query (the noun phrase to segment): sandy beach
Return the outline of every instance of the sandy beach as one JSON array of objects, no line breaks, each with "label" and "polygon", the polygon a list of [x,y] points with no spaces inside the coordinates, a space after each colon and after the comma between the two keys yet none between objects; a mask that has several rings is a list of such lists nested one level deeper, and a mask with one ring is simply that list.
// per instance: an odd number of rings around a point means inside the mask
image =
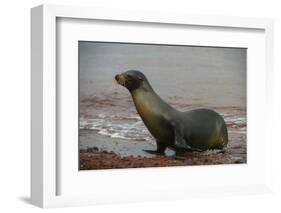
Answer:
[{"label": "sandy beach", "polygon": [[150,144],[146,142],[128,141],[120,139],[114,139],[109,141],[107,137],[98,135],[92,130],[82,130],[80,133],[80,140],[88,140],[92,139],[94,141],[96,146],[89,148],[85,146],[80,147],[80,164],[79,166],[80,170],[108,169],[123,168],[159,167],[172,166],[199,165],[231,164],[246,163],[246,147],[242,136],[234,133],[230,133],[230,137],[235,139],[230,141],[229,145],[224,153],[214,150],[215,151],[195,152],[188,152],[180,156],[180,159],[172,156],[173,152],[169,149],[167,156],[158,156],[146,153],[142,150],[151,148],[155,149],[155,145]]}]

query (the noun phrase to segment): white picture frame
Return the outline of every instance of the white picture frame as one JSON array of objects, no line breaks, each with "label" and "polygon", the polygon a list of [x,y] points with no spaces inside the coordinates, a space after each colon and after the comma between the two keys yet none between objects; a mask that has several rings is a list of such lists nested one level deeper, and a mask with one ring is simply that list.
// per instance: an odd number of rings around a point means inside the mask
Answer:
[{"label": "white picture frame", "polygon": [[[32,60],[31,67],[32,79],[31,128],[32,132],[31,137],[31,203],[44,208],[51,207],[85,205],[104,203],[129,202],[136,202],[146,200],[159,200],[206,196],[262,193],[271,191],[270,152],[269,146],[271,134],[270,125],[273,116],[272,114],[273,100],[272,96],[273,86],[273,21],[269,19],[246,18],[236,17],[223,17],[166,13],[155,13],[144,11],[125,11],[119,10],[65,6],[43,5],[31,9],[31,52]],[[205,176],[210,170],[196,167],[188,170],[191,184],[184,183],[187,169],[183,167],[179,168],[153,169],[130,170],[83,173],[81,179],[72,178],[73,172],[67,173],[69,182],[59,176],[64,169],[64,164],[59,162],[62,149],[58,152],[57,109],[60,96],[56,93],[61,83],[57,77],[58,62],[57,57],[58,44],[57,39],[58,22],[60,18],[71,20],[90,20],[110,21],[118,23],[152,24],[160,28],[164,26],[171,26],[171,28],[179,26],[191,26],[214,29],[231,32],[235,30],[262,32],[262,36],[257,36],[256,42],[260,44],[260,49],[255,49],[255,42],[251,44],[251,49],[263,51],[258,53],[261,60],[255,65],[251,59],[255,56],[250,54],[247,58],[251,61],[250,70],[256,67],[258,71],[249,75],[248,100],[251,106],[259,103],[259,107],[251,107],[248,116],[250,132],[259,132],[259,136],[248,135],[248,140],[259,142],[263,141],[264,147],[256,148],[250,145],[250,152],[253,157],[262,154],[258,167],[250,158],[246,166],[237,167],[217,166],[213,168],[216,174],[209,178],[215,178],[226,173],[237,174],[238,181],[224,181],[213,184],[201,185],[196,179],[200,180],[199,176]],[[99,189],[93,194],[84,193],[87,191],[86,185],[92,185],[88,182],[94,178],[100,181],[106,179],[111,180],[117,173],[122,188],[110,189],[105,192]],[[146,181],[154,178],[156,174],[164,177],[162,182],[150,187],[151,191],[147,193],[143,193],[147,188],[140,183],[135,189],[131,180],[136,174]],[[60,185],[64,183],[69,192],[80,190],[75,180],[83,182],[80,193],[60,193]],[[162,190],[161,186],[165,179],[179,177],[175,184],[170,184]],[[268,113],[262,115],[263,127],[256,122],[255,115],[265,112],[265,108]],[[260,98],[256,97],[254,89],[257,85]],[[264,174],[260,177],[250,182],[256,174]],[[71,85],[73,81],[65,79],[66,83]],[[243,45],[243,41],[239,42],[235,46]],[[128,186],[122,185],[122,181],[127,182]],[[251,38],[245,38],[245,41],[255,40]],[[222,37],[221,45],[225,44]],[[239,172],[243,173],[239,179]],[[242,179],[248,175],[249,179]],[[205,45],[209,43],[207,38]],[[255,75],[257,79],[251,79]],[[72,157],[68,154],[68,160]],[[139,177],[136,181],[142,181]],[[76,151],[72,149],[69,153]],[[265,131],[260,131],[265,127]],[[93,190],[90,186],[88,190]]]}]

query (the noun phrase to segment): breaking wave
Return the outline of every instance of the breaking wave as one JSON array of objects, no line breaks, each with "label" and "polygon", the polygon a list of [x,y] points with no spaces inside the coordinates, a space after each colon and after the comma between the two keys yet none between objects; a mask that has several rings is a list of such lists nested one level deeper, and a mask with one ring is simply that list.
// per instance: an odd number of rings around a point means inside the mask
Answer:
[{"label": "breaking wave", "polygon": [[[145,126],[141,118],[137,116],[133,117],[119,117],[114,115],[108,116],[100,115],[94,118],[90,118],[80,117],[80,129],[95,130],[98,134],[107,136],[111,138],[118,138],[127,140],[148,141],[152,141],[153,138]],[[246,130],[246,117],[239,117],[236,115],[226,114],[222,113],[223,116],[226,122],[228,127],[238,133],[245,134]]]}]

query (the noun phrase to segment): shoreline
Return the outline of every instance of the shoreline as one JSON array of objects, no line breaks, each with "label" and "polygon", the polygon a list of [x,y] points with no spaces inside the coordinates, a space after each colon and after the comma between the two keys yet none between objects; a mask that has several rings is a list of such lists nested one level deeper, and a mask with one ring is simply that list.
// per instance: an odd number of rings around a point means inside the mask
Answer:
[{"label": "shoreline", "polygon": [[106,136],[100,135],[95,131],[91,130],[85,130],[81,129],[79,139],[80,140],[79,147],[79,170],[86,170],[109,169],[132,168],[163,167],[172,166],[182,166],[205,165],[232,164],[242,164],[247,162],[246,146],[244,136],[230,131],[231,139],[224,153],[218,152],[218,150],[210,150],[202,152],[186,152],[179,159],[173,156],[174,152],[170,150],[166,150],[166,156],[159,156],[147,153],[143,149],[155,149],[155,145],[147,141],[133,141],[116,138],[110,138]]}]

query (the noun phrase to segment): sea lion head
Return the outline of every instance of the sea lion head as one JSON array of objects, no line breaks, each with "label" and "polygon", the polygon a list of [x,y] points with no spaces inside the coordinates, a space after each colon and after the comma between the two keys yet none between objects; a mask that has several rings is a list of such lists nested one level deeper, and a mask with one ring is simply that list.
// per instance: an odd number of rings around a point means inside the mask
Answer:
[{"label": "sea lion head", "polygon": [[131,92],[134,90],[141,88],[145,88],[149,84],[145,76],[142,72],[135,70],[130,70],[125,72],[124,72],[115,76],[115,81],[116,79],[117,83],[125,87]]}]

